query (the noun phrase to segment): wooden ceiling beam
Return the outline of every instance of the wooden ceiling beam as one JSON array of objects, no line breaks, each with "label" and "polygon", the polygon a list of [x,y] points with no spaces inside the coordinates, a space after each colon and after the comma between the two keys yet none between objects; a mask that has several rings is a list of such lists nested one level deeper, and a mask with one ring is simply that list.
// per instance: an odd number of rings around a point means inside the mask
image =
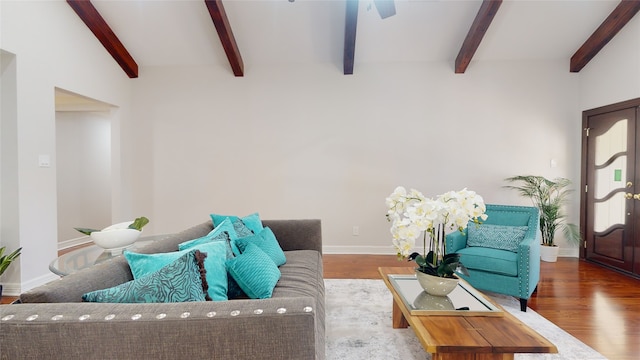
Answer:
[{"label": "wooden ceiling beam", "polygon": [[97,38],[130,78],[138,78],[138,65],[124,46],[97,10],[89,0],[68,0],[66,1]]},{"label": "wooden ceiling beam", "polygon": [[636,0],[622,0],[612,12],[576,52],[570,59],[570,72],[578,72],[592,60],[598,53],[634,16],[640,9],[640,1]]},{"label": "wooden ceiling beam", "polygon": [[347,0],[346,4],[345,35],[344,42],[343,69],[345,75],[352,75],[354,70],[355,50],[357,24],[359,0]]},{"label": "wooden ceiling beam", "polygon": [[498,10],[503,0],[484,0],[464,41],[455,61],[455,73],[464,73],[472,59],[483,38]]},{"label": "wooden ceiling beam", "polygon": [[223,5],[222,0],[204,0],[219,37],[231,67],[235,76],[240,77],[244,76],[244,68],[243,61],[234,36],[227,16]]}]

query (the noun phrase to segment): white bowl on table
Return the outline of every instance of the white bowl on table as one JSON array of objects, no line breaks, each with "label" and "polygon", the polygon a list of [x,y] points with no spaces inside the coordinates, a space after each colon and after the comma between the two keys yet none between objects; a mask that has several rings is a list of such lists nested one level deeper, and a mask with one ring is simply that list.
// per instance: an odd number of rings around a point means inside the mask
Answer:
[{"label": "white bowl on table", "polygon": [[118,255],[122,253],[122,250],[132,245],[137,241],[141,234],[141,230],[131,229],[127,227],[134,222],[132,220],[112,225],[100,231],[95,231],[90,234],[91,239],[93,240],[95,244],[112,253],[112,255]]}]

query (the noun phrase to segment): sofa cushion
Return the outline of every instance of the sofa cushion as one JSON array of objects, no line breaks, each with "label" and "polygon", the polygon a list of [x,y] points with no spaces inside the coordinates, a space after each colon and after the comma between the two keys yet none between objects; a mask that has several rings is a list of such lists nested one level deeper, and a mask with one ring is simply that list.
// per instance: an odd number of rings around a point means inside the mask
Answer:
[{"label": "sofa cushion", "polygon": [[254,213],[243,217],[232,215],[224,215],[212,213],[210,216],[213,223],[214,228],[218,226],[226,219],[229,218],[232,224],[239,220],[249,229],[254,233],[257,234],[263,229],[263,225],[258,213]]},{"label": "sofa cushion", "polygon": [[159,270],[139,278],[114,287],[90,292],[83,295],[82,299],[87,302],[120,303],[143,303],[176,302],[206,301],[206,286],[205,271],[203,262],[205,255],[196,250],[187,252],[177,259]]},{"label": "sofa cushion", "polygon": [[518,252],[518,246],[523,239],[528,229],[528,226],[509,226],[484,224],[477,226],[474,224],[467,227],[468,236],[467,241],[467,246],[475,246],[505,250],[513,252]]},{"label": "sofa cushion", "polygon": [[456,252],[460,255],[460,260],[466,268],[473,270],[479,270],[491,273],[501,274],[511,276],[518,276],[518,254],[510,251],[483,247],[467,247]]},{"label": "sofa cushion", "polygon": [[230,274],[249,298],[258,299],[271,298],[273,290],[281,275],[281,272],[269,256],[256,245],[252,243],[248,243],[243,253],[236,256],[235,258],[227,260],[227,269]]},{"label": "sofa cushion", "polygon": [[191,248],[175,252],[148,254],[137,253],[125,250],[124,255],[130,265],[134,280],[159,270],[192,250],[198,250],[207,255],[204,264],[208,286],[208,293],[211,299],[215,301],[220,301],[227,300],[227,295],[228,283],[226,267],[225,263],[226,259],[226,244],[220,241],[214,241],[196,245]]},{"label": "sofa cushion", "polygon": [[286,258],[284,253],[271,229],[266,227],[256,235],[254,235],[237,239],[232,242],[232,246],[235,254],[243,253],[249,243],[255,244],[269,256],[278,267],[286,263]]}]

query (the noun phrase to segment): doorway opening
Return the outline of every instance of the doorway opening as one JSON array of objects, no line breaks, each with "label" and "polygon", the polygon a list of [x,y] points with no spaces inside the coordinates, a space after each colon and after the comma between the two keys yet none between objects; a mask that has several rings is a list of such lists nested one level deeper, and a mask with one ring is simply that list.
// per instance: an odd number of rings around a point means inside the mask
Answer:
[{"label": "doorway opening", "polygon": [[58,250],[63,249],[89,242],[89,238],[73,229],[77,227],[101,229],[111,224],[112,216],[112,122],[112,111],[115,106],[62,89],[55,88],[56,131],[57,187],[57,200]]}]

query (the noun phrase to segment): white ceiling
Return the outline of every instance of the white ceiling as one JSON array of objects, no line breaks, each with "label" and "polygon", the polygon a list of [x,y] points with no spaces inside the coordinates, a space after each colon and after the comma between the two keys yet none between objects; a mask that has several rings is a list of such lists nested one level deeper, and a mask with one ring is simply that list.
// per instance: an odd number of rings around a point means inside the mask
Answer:
[{"label": "white ceiling", "polygon": [[[327,62],[341,64],[343,59],[346,0],[225,0],[223,3],[248,75],[251,67],[263,64],[285,64]],[[93,0],[92,2],[140,66],[195,65],[230,66],[203,0]],[[482,0],[396,0],[396,15],[383,20],[379,16],[372,0],[360,0],[358,18],[355,58],[355,72],[359,63],[438,61],[454,61]],[[618,4],[618,0],[504,0],[472,61],[482,60],[545,59],[566,59],[569,68],[569,59]]]}]

